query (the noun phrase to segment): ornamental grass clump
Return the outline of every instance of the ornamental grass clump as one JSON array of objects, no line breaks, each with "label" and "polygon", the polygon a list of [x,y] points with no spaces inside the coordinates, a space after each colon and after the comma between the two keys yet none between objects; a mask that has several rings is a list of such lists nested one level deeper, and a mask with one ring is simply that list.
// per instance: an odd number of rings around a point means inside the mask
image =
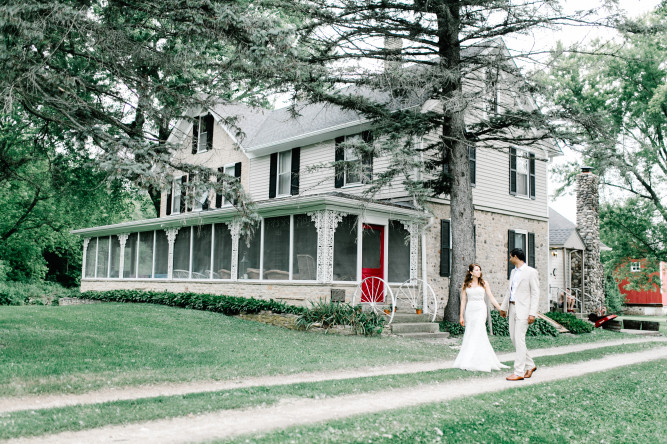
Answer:
[{"label": "ornamental grass clump", "polygon": [[381,334],[384,328],[385,322],[384,316],[370,311],[363,311],[359,305],[353,307],[347,303],[342,303],[318,301],[316,302],[311,302],[311,307],[301,314],[297,320],[297,326],[303,329],[307,329],[317,326],[327,329],[337,326],[350,326],[352,330],[355,334],[370,336]]}]

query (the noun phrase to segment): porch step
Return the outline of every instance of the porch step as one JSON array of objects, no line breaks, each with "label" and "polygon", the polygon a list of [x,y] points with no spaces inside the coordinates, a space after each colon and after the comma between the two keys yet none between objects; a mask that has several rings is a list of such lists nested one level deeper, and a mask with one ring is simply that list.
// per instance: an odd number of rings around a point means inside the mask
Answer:
[{"label": "porch step", "polygon": [[439,333],[439,325],[435,323],[425,322],[405,322],[397,323],[395,318],[391,325],[391,333],[399,335],[403,335],[407,333]]},{"label": "porch step", "polygon": [[425,323],[429,323],[432,317],[432,315],[423,314],[419,315],[415,313],[407,313],[398,311],[394,313],[392,324],[409,323],[417,323],[421,322]]}]

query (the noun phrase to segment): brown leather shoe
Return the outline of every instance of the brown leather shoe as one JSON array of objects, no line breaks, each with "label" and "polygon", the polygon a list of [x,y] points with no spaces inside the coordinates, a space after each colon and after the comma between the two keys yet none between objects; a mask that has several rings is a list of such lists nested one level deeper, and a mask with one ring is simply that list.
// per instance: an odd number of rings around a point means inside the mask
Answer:
[{"label": "brown leather shoe", "polygon": [[536,367],[533,367],[533,368],[527,371],[526,372],[524,376],[526,379],[531,377],[534,371],[536,371]]},{"label": "brown leather shoe", "polygon": [[523,377],[515,374],[509,375],[511,376],[506,377],[506,380],[511,381],[515,381],[522,380],[525,378]]}]

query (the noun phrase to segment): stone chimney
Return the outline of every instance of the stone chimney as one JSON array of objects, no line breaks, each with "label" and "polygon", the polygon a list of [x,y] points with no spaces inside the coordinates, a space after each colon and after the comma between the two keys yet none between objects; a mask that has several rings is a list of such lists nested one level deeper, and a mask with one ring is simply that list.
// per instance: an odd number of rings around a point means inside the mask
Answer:
[{"label": "stone chimney", "polygon": [[583,265],[583,272],[584,312],[595,312],[605,304],[604,287],[604,274],[600,256],[599,219],[599,177],[591,172],[591,167],[583,166],[576,179],[576,189],[577,231],[584,240],[585,246]]},{"label": "stone chimney", "polygon": [[401,38],[385,36],[384,41],[384,48],[387,54],[384,61],[384,67],[385,71],[396,71],[402,66],[401,57],[402,45],[403,43]]}]

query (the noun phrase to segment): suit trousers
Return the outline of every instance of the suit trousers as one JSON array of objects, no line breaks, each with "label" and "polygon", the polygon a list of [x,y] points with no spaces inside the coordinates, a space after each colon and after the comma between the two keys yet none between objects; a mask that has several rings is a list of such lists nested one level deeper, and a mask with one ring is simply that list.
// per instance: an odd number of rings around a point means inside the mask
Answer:
[{"label": "suit trousers", "polygon": [[516,315],[516,306],[510,302],[508,315],[509,323],[509,330],[511,339],[516,351],[514,366],[514,374],[523,377],[526,371],[535,367],[534,361],[528,354],[526,343],[526,332],[529,326],[527,317],[523,319],[518,319]]}]

